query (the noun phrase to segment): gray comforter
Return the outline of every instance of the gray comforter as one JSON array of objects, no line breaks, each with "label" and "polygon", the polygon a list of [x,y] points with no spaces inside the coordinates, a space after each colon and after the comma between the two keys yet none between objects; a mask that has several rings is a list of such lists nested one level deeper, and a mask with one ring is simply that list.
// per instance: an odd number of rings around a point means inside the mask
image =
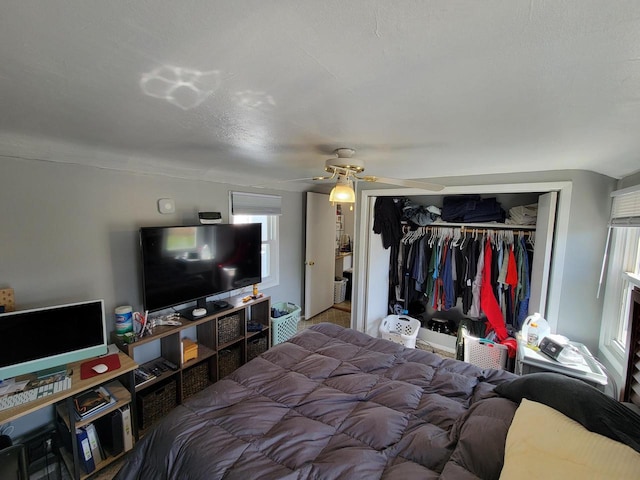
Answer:
[{"label": "gray comforter", "polygon": [[403,479],[451,479],[498,478],[502,467],[506,434],[517,405],[492,393],[494,386],[516,377],[507,372],[480,369],[472,365],[403,346],[330,324],[321,324],[304,331],[286,342],[274,347],[176,408],[135,446],[116,479]]}]

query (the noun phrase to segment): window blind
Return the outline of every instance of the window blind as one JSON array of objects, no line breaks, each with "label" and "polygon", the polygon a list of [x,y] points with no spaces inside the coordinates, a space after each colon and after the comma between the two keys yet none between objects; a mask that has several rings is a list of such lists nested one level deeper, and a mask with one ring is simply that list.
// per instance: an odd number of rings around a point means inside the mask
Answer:
[{"label": "window blind", "polygon": [[281,215],[282,211],[282,196],[239,192],[231,192],[231,215]]},{"label": "window blind", "polygon": [[635,191],[623,190],[612,193],[613,198],[611,218],[611,226],[618,227],[630,226],[631,227],[636,227],[640,226],[640,189],[634,188]]}]

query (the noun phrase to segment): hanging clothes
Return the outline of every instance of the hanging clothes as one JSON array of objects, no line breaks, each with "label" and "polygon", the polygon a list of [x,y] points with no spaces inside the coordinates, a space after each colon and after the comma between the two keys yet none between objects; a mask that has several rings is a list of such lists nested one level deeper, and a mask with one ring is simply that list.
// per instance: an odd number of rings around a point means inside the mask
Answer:
[{"label": "hanging clothes", "polygon": [[[483,278],[485,256],[483,251],[478,251],[478,259],[477,263],[476,274],[473,281],[472,292],[472,304],[470,310],[466,313],[473,318],[480,318],[480,295]],[[482,246],[482,242],[477,242],[479,243],[478,247]]]},{"label": "hanging clothes", "polygon": [[518,330],[521,328],[524,321],[528,315],[529,299],[530,295],[529,258],[527,251],[527,246],[524,238],[520,238],[520,242],[522,250],[522,287],[520,300],[517,312],[516,324],[515,326]]},{"label": "hanging clothes", "polygon": [[[435,310],[448,310],[456,306],[460,300],[463,313],[472,318],[480,318],[485,312],[482,305],[482,287],[485,282],[492,292],[505,323],[517,329],[528,313],[530,253],[523,235],[516,241],[513,231],[507,229],[487,230],[479,237],[476,231],[463,231],[459,228],[438,227],[430,226],[406,231],[400,243],[397,260],[398,270],[394,299],[391,303],[402,304],[406,310],[410,303],[416,302],[431,306]],[[487,256],[486,247],[491,248],[491,256]]]}]

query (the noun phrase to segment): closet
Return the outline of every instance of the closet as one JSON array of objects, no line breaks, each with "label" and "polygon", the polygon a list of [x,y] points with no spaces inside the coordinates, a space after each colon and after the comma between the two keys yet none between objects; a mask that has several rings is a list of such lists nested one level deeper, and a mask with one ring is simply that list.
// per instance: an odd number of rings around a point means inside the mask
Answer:
[{"label": "closet", "polygon": [[[471,193],[481,194],[482,198],[495,197],[506,211],[515,206],[537,203],[539,207],[536,226],[526,226],[482,223],[434,225],[430,228],[451,228],[451,235],[492,235],[496,238],[512,235],[516,238],[525,237],[532,242],[529,302],[527,313],[540,312],[544,316],[553,315],[558,307],[558,299],[549,286],[554,277],[552,273],[553,259],[552,253],[561,255],[566,247],[566,226],[571,187],[570,182],[552,182],[536,184],[491,185],[467,187],[446,187],[439,195],[428,195],[416,190],[375,191],[365,192],[365,201],[359,224],[361,236],[365,241],[358,253],[358,292],[354,307],[357,327],[372,335],[376,335],[380,320],[389,314],[389,260],[391,252],[383,248],[380,236],[372,232],[375,201],[378,196],[409,197],[415,204],[441,206],[444,196]],[[466,316],[458,304],[455,308],[438,310],[438,316],[447,318],[448,311],[461,318]],[[561,237],[559,242],[554,240],[558,233],[556,221],[560,222]],[[426,323],[433,317],[427,312]],[[511,233],[496,233],[503,229]],[[426,228],[424,233],[432,234]]]}]

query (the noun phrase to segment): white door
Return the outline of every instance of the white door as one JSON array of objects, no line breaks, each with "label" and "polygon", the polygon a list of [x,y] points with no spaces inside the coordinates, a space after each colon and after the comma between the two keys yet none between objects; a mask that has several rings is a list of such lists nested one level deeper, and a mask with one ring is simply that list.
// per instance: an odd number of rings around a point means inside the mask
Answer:
[{"label": "white door", "polygon": [[333,306],[333,293],[335,273],[335,249],[336,219],[335,206],[329,202],[329,195],[307,192],[306,222],[305,284],[305,292],[304,313],[305,319],[308,319]]}]

